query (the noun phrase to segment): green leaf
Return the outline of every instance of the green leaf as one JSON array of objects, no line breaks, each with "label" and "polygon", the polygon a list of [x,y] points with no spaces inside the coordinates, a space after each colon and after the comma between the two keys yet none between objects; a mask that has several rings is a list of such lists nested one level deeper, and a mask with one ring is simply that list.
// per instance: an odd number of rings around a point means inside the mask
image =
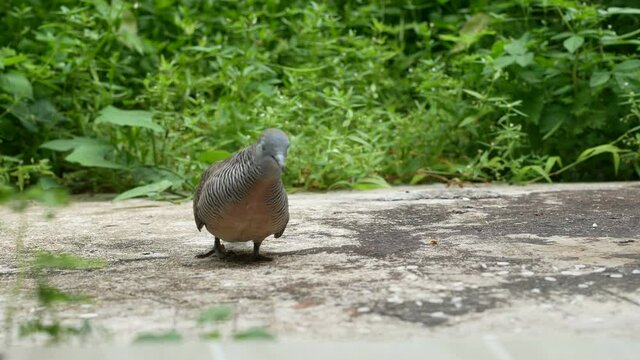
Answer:
[{"label": "green leaf", "polygon": [[228,152],[223,150],[209,150],[198,154],[198,159],[199,161],[204,163],[211,164],[227,158],[231,156],[231,153]]},{"label": "green leaf", "polygon": [[49,141],[39,146],[43,148],[56,151],[68,151],[84,145],[95,146],[103,146],[107,145],[97,139],[82,137],[75,137],[71,139],[60,139]]},{"label": "green leaf", "polygon": [[534,64],[534,58],[533,53],[529,53],[531,52],[525,54],[516,56],[514,58],[516,63],[523,67]]},{"label": "green leaf", "polygon": [[119,201],[131,198],[143,196],[147,196],[152,194],[156,194],[166,190],[172,186],[172,182],[168,180],[161,180],[161,181],[146,185],[137,187],[124,192],[119,195],[112,200],[115,201]]},{"label": "green leaf", "polygon": [[[538,84],[542,82],[544,74],[540,71],[521,71],[518,75],[524,80],[531,84]],[[529,60],[531,60],[531,65],[534,61],[533,62],[533,57]]]},{"label": "green leaf", "polygon": [[353,135],[349,135],[346,137],[350,140],[360,144],[367,148],[371,148],[371,144],[361,137],[356,135],[351,134]]},{"label": "green leaf", "polygon": [[631,8],[627,7],[621,8],[623,7],[608,7],[604,13],[606,15],[624,14],[635,15],[640,15],[640,9],[636,8]]},{"label": "green leaf", "polygon": [[583,37],[578,35],[574,35],[564,40],[563,45],[571,54],[575,53],[576,50],[583,45],[584,41]]},{"label": "green leaf", "polygon": [[105,156],[113,152],[113,147],[96,139],[83,137],[75,137],[71,139],[64,139],[52,140],[39,146],[42,148],[58,151],[65,151],[74,150],[64,159],[70,162],[74,162],[87,167],[98,167],[114,169],[125,169],[126,167],[114,162],[105,159]]},{"label": "green leaf", "polygon": [[202,312],[199,317],[197,321],[199,324],[212,323],[228,320],[234,310],[228,306],[219,306],[217,307],[211,308]]},{"label": "green leaf", "polygon": [[120,126],[129,126],[146,128],[156,132],[164,132],[164,128],[152,121],[153,114],[149,111],[133,110],[122,110],[112,106],[108,106],[100,111],[99,115],[94,122],[99,123],[108,123]]},{"label": "green leaf", "polygon": [[105,156],[113,151],[113,148],[109,145],[80,145],[82,146],[75,147],[71,154],[65,157],[66,161],[78,163],[83,166],[90,167],[97,167],[115,169],[126,169],[126,167],[112,161],[105,159]]},{"label": "green leaf", "polygon": [[426,174],[421,173],[417,173],[412,177],[410,181],[410,185],[415,185],[417,184],[426,178]]},{"label": "green leaf", "polygon": [[528,34],[524,34],[522,37],[516,40],[513,40],[508,44],[504,46],[504,50],[509,54],[515,56],[519,55],[523,55],[526,53],[527,49],[526,50],[526,45],[528,38]]},{"label": "green leaf", "polygon": [[2,204],[8,201],[16,192],[16,190],[12,187],[0,182],[0,204]]},{"label": "green leaf", "polygon": [[389,188],[391,187],[384,178],[377,176],[373,176],[371,177],[363,178],[358,180],[357,182],[352,185],[352,188],[358,190],[366,190],[382,188]]},{"label": "green leaf", "polygon": [[168,169],[154,166],[135,166],[130,169],[134,184],[148,184],[165,180],[169,180],[175,189],[180,189],[186,180],[178,174]]},{"label": "green leaf", "polygon": [[245,331],[237,332],[233,335],[234,339],[239,340],[271,340],[276,338],[264,328],[255,327],[257,328],[252,328]]},{"label": "green leaf", "polygon": [[579,156],[577,160],[578,162],[586,160],[586,159],[599,154],[608,152],[611,153],[618,153],[622,150],[615,145],[609,144],[604,144],[584,150]]},{"label": "green leaf", "polygon": [[91,299],[89,296],[81,294],[73,294],[62,291],[56,288],[50,286],[44,283],[40,283],[37,288],[37,298],[40,303],[46,306],[56,302],[86,302]]},{"label": "green leaf", "polygon": [[0,74],[0,88],[13,95],[19,98],[26,98],[33,99],[33,90],[31,84],[27,78],[27,77],[20,73],[11,72],[11,73]]},{"label": "green leaf", "polygon": [[[468,89],[462,89],[462,91],[480,100],[485,100],[486,98],[486,96],[479,93],[475,91]],[[473,121],[473,118],[472,119]]]},{"label": "green leaf", "polygon": [[221,338],[221,335],[219,331],[214,330],[205,333],[200,336],[202,339],[207,340],[216,340]]},{"label": "green leaf", "polygon": [[353,185],[351,183],[345,180],[341,180],[334,183],[328,187],[328,190],[332,190],[349,188]]},{"label": "green leaf", "polygon": [[478,120],[478,116],[469,116],[465,118],[458,124],[458,128],[462,128],[470,126],[476,124]]},{"label": "green leaf", "polygon": [[49,206],[57,206],[66,205],[69,201],[69,194],[65,189],[61,188],[53,188],[45,189],[41,186],[31,186],[28,190],[21,194],[23,199],[34,201]]},{"label": "green leaf", "polygon": [[505,68],[506,67],[512,64],[516,61],[515,57],[506,55],[508,56],[503,56],[499,57],[494,60],[494,65],[499,69]]},{"label": "green leaf", "polygon": [[581,162],[587,159],[600,154],[605,153],[612,153],[612,159],[614,163],[614,172],[617,176],[620,160],[620,155],[619,155],[622,150],[616,146],[611,144],[605,144],[599,146],[593,147],[585,150],[581,153],[576,162]]},{"label": "green leaf", "polygon": [[625,74],[634,73],[640,70],[640,60],[628,60],[621,63],[615,65],[612,69],[613,73]]},{"label": "green leaf", "polygon": [[556,163],[558,166],[562,167],[562,161],[560,157],[558,156],[551,156],[546,161],[544,170],[547,174],[551,172]]},{"label": "green leaf", "polygon": [[544,178],[547,182],[551,183],[552,181],[548,174],[541,166],[537,165],[530,165],[522,168],[518,171],[518,177],[522,177],[531,171],[537,173]]},{"label": "green leaf", "polygon": [[128,10],[123,10],[120,16],[119,40],[126,46],[131,49],[135,49],[138,53],[143,54],[143,44],[142,40],[138,35],[137,20],[135,16],[132,12]]},{"label": "green leaf", "polygon": [[4,69],[6,67],[18,64],[29,60],[29,57],[23,54],[17,54],[14,49],[9,48],[5,47],[0,49],[0,69]]},{"label": "green leaf", "polygon": [[182,335],[174,330],[170,330],[172,331],[153,333],[155,332],[147,332],[139,334],[133,342],[139,343],[152,342],[178,342],[182,340]]},{"label": "green leaf", "polygon": [[103,268],[106,264],[105,260],[79,257],[74,255],[63,253],[54,253],[46,251],[39,251],[32,261],[31,265],[34,269],[41,270],[50,270],[48,269],[59,270],[96,269]]},{"label": "green leaf", "polygon": [[592,75],[589,83],[591,88],[592,87],[597,87],[607,83],[610,78],[610,73],[608,72],[601,72],[595,71]]}]

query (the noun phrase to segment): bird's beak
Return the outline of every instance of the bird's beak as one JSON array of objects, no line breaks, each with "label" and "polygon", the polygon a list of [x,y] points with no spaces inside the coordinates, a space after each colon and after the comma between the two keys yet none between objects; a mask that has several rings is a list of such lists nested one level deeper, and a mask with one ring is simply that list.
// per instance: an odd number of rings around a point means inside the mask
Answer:
[{"label": "bird's beak", "polygon": [[275,159],[278,164],[282,170],[283,172],[285,168],[285,159],[284,155],[280,154],[277,154],[275,157]]}]

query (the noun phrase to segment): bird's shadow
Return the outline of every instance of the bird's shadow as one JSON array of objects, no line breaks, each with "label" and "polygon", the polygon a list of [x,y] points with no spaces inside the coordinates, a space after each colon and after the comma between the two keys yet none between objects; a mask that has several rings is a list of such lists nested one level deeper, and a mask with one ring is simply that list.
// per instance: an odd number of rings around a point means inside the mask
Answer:
[{"label": "bird's shadow", "polygon": [[210,256],[205,258],[194,258],[193,265],[210,264],[216,264],[214,263],[233,265],[246,265],[257,266],[266,265],[272,263],[276,259],[272,256],[268,257],[272,259],[272,261],[254,260],[252,252],[236,251],[231,250],[227,250],[223,257],[219,257],[215,255]]}]

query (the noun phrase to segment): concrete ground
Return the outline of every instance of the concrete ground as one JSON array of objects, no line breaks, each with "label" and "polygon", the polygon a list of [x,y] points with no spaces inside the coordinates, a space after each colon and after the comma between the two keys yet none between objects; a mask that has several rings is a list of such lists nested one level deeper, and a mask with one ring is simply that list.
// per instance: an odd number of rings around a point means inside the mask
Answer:
[{"label": "concrete ground", "polygon": [[[62,251],[85,257],[105,259],[108,266],[97,270],[52,272],[50,282],[64,290],[89,294],[95,299],[91,304],[61,306],[57,316],[67,324],[89,319],[95,331],[92,342],[128,345],[140,332],[176,330],[189,342],[209,330],[195,321],[203,310],[223,304],[234,307],[233,319],[218,326],[224,336],[253,327],[264,327],[281,341],[418,341],[426,339],[489,336],[513,336],[528,337],[585,336],[595,338],[639,339],[640,335],[640,183],[606,183],[517,186],[472,185],[461,188],[447,188],[441,185],[396,188],[372,191],[290,195],[291,222],[281,239],[267,238],[260,251],[275,261],[250,263],[250,244],[226,244],[236,254],[226,259],[195,259],[193,255],[211,249],[214,238],[195,229],[190,202],[177,205],[138,199],[115,203],[88,197],[79,198],[69,206],[55,211],[55,217],[47,220],[45,208],[33,207],[20,215],[0,208],[0,311],[5,323],[7,305],[15,307],[14,324],[33,318],[34,300],[27,294],[34,284],[27,279],[18,298],[9,294],[17,279],[16,237],[23,228],[26,253],[38,250]],[[14,340],[13,344],[30,345],[31,339]],[[8,333],[6,326],[0,334],[0,341],[5,341]]]}]

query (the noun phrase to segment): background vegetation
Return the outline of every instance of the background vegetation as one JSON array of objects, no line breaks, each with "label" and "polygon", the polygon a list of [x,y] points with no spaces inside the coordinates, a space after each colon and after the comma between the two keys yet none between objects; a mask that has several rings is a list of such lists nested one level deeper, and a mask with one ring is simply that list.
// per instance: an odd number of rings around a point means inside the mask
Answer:
[{"label": "background vegetation", "polygon": [[202,170],[211,163],[248,144],[266,127],[280,127],[291,135],[292,145],[285,179],[289,187],[311,189],[346,187],[362,188],[456,178],[474,181],[628,180],[640,177],[640,46],[640,9],[623,0],[580,1],[558,0],[317,1],[236,1],[4,0],[0,6],[0,183],[22,189],[37,182],[43,190],[63,186],[75,192],[120,192],[144,185],[120,196],[125,197],[169,191],[180,196],[190,193]]}]

